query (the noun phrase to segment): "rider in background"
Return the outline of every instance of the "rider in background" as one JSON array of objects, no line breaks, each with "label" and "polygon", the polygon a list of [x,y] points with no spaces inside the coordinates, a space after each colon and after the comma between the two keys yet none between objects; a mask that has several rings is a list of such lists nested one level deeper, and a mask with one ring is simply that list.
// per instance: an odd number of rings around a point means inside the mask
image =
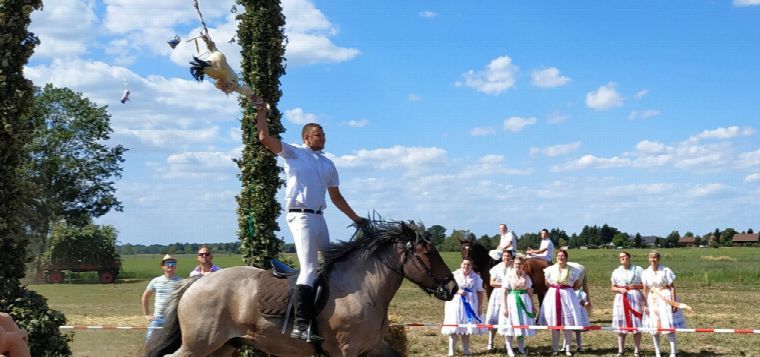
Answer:
[{"label": "rider in background", "polygon": [[540,245],[539,249],[535,250],[530,248],[527,251],[528,257],[538,257],[544,259],[551,264],[552,262],[552,257],[554,253],[554,245],[549,237],[549,230],[543,228],[540,233],[542,239]]},{"label": "rider in background", "polygon": [[334,164],[323,152],[326,141],[325,133],[319,124],[311,123],[304,125],[302,132],[303,145],[293,145],[285,143],[278,138],[270,136],[266,120],[267,104],[256,98],[248,98],[256,103],[258,138],[270,151],[284,159],[284,171],[286,176],[285,205],[287,213],[286,218],[289,229],[292,234],[300,266],[300,271],[297,281],[295,323],[290,337],[308,341],[318,341],[322,338],[314,334],[309,334],[308,327],[314,316],[313,306],[315,295],[313,288],[317,273],[318,252],[323,252],[328,246],[330,241],[329,234],[323,213],[326,208],[325,196],[328,192],[332,203],[359,227],[366,225],[367,220],[357,215],[340,192],[338,172]]},{"label": "rider in background", "polygon": [[509,251],[513,258],[516,254],[517,242],[517,238],[516,234],[512,231],[508,230],[507,225],[502,223],[499,226],[500,239],[499,244],[495,249],[489,251],[489,256],[494,260],[499,262],[502,258],[502,251]]}]

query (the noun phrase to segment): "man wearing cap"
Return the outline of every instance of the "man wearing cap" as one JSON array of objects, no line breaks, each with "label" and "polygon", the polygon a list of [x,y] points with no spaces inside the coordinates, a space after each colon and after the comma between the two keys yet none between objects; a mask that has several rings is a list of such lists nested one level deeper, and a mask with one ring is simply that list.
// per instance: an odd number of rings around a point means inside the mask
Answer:
[{"label": "man wearing cap", "polygon": [[326,207],[325,196],[327,192],[334,205],[358,226],[365,226],[366,220],[355,213],[340,192],[338,173],[334,164],[323,152],[326,140],[324,130],[319,124],[309,123],[304,126],[301,133],[304,144],[298,146],[285,143],[278,138],[270,136],[266,120],[267,104],[260,101],[256,104],[258,138],[262,144],[275,154],[283,158],[286,177],[286,220],[293,237],[300,266],[300,271],[297,281],[295,323],[290,337],[310,341],[320,341],[320,337],[308,332],[308,326],[314,315],[313,309],[314,295],[313,287],[317,272],[317,264],[318,252],[323,251],[328,247],[330,239],[323,212]]},{"label": "man wearing cap", "polygon": [[[146,319],[150,322],[145,339],[148,342],[153,332],[153,327],[163,327],[165,319],[164,313],[167,307],[169,299],[176,286],[182,279],[176,273],[176,266],[177,262],[175,258],[167,253],[162,259],[161,264],[164,274],[151,280],[143,294],[141,301],[143,313]],[[149,304],[150,296],[155,292],[154,313],[150,314]]]},{"label": "man wearing cap", "polygon": [[210,273],[218,271],[222,268],[212,263],[213,255],[208,247],[202,246],[199,250],[197,256],[197,260],[199,265],[190,272],[189,277],[192,277],[198,275],[206,275]]}]

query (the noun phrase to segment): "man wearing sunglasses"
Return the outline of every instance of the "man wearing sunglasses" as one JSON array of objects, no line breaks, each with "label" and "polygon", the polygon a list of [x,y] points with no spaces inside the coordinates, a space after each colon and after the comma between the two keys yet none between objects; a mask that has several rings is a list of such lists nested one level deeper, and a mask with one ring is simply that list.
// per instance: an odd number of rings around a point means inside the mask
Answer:
[{"label": "man wearing sunglasses", "polygon": [[198,250],[197,260],[199,265],[190,272],[189,277],[192,277],[198,275],[206,275],[210,273],[215,272],[221,269],[221,267],[217,266],[212,263],[213,255],[208,247],[203,246]]},{"label": "man wearing sunglasses", "polygon": [[[182,278],[176,274],[176,268],[177,262],[175,258],[168,254],[166,254],[160,263],[164,274],[151,280],[143,294],[141,300],[143,313],[145,317],[149,322],[149,326],[145,338],[146,342],[150,339],[155,327],[163,327],[165,319],[164,314],[168,304],[171,295]],[[155,292],[154,310],[153,314],[150,314],[149,303],[150,298]]]}]

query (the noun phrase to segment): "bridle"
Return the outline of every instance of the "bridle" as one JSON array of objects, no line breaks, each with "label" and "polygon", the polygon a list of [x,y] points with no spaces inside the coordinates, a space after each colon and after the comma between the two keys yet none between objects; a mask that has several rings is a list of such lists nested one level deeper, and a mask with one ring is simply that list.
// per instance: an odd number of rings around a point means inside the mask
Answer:
[{"label": "bridle", "polygon": [[455,279],[454,278],[452,273],[447,274],[444,278],[437,278],[434,274],[430,266],[425,263],[415,249],[416,246],[420,244],[431,244],[428,240],[418,234],[415,241],[407,241],[404,245],[403,257],[400,266],[397,268],[392,266],[380,257],[381,262],[392,271],[404,278],[408,278],[408,274],[405,272],[405,268],[410,256],[414,257],[417,266],[426,273],[428,277],[432,279],[434,283],[432,288],[420,286],[425,292],[441,297],[445,297],[448,293],[446,290],[446,285]]}]

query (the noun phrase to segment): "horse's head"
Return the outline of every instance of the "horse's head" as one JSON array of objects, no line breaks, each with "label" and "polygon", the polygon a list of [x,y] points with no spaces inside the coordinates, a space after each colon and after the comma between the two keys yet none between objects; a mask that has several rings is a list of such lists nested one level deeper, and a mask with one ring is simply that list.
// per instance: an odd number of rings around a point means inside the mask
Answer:
[{"label": "horse's head", "polygon": [[472,260],[472,253],[475,242],[471,239],[467,239],[463,240],[459,237],[458,239],[460,243],[460,250],[461,258],[464,260]]},{"label": "horse's head", "polygon": [[401,259],[400,273],[423,289],[423,290],[441,300],[451,300],[459,289],[451,271],[438,252],[430,239],[428,232],[416,230],[402,222],[401,227],[401,235],[396,244],[396,250]]}]

